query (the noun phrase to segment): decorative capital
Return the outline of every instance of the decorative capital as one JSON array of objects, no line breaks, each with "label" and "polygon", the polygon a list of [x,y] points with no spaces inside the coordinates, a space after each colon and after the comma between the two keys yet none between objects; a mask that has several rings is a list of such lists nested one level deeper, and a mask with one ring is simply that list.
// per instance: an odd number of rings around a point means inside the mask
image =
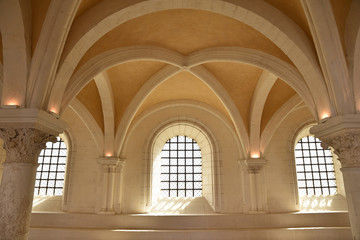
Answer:
[{"label": "decorative capital", "polygon": [[330,146],[334,149],[335,154],[339,157],[340,162],[342,163],[342,167],[351,167],[355,166],[360,167],[360,132],[348,132],[338,136],[327,138],[321,139],[322,141],[322,147],[326,149]]},{"label": "decorative capital", "polygon": [[4,142],[6,152],[7,156],[6,158],[6,162],[33,163],[37,163],[37,159],[42,149],[46,148],[46,142],[56,142],[56,137],[52,135],[36,129],[32,128],[0,128],[0,135]]},{"label": "decorative capital", "polygon": [[249,174],[259,174],[259,173],[262,168],[266,163],[267,161],[263,159],[257,158],[249,158],[251,159],[239,160],[239,164],[245,167],[247,170]]},{"label": "decorative capital", "polygon": [[350,115],[338,116],[330,118],[323,122],[311,128],[309,131],[322,141],[322,145],[325,149],[331,146],[334,150],[335,154],[339,157],[342,167],[360,167],[360,114],[348,114]]}]

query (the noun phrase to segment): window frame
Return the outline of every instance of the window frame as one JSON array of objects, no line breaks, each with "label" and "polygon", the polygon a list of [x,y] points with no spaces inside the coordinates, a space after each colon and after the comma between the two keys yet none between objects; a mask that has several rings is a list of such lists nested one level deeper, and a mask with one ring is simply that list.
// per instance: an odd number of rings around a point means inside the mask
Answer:
[{"label": "window frame", "polygon": [[[68,149],[65,142],[62,138],[58,136],[56,143],[48,142],[46,144],[46,148],[41,151],[38,157],[38,163],[39,165],[36,172],[36,177],[35,181],[34,194],[36,196],[60,196],[64,194],[65,178],[66,171],[67,165],[67,161]],[[40,193],[45,190],[45,195]],[[57,176],[62,175],[62,178]],[[54,175],[54,177],[50,176]]]},{"label": "window frame", "polygon": [[[177,135],[167,140],[162,149],[161,156],[161,163],[160,195],[166,197],[202,197],[202,158],[201,149],[195,140],[185,135]],[[183,183],[183,188],[178,185]],[[183,167],[183,171],[179,170]],[[195,171],[199,169],[200,166],[200,171]],[[178,178],[183,177],[183,180]],[[200,183],[200,187],[195,187],[199,185]],[[175,168],[177,172],[174,172]],[[164,186],[168,186],[165,189]],[[181,160],[182,164],[179,163]]]},{"label": "window frame", "polygon": [[[145,212],[151,212],[152,207],[155,206],[160,198],[158,194],[154,193],[154,186],[159,179],[157,175],[159,172],[159,156],[166,141],[170,138],[177,135],[185,135],[195,140],[199,145],[202,151],[203,179],[203,197],[210,205],[214,212],[221,212],[222,207],[221,200],[221,173],[219,147],[215,137],[210,130],[200,122],[186,118],[176,118],[169,119],[161,124],[151,132],[145,146],[146,152],[144,155],[144,162],[146,169],[144,189],[145,203]],[[206,173],[204,173],[204,169],[206,169]],[[207,174],[205,178],[203,174]]]},{"label": "window frame", "polygon": [[[296,176],[299,196],[333,196],[337,194],[337,188],[335,168],[333,155],[330,150],[324,149],[321,146],[321,140],[311,135],[304,136],[295,144],[294,151],[295,158]],[[301,194],[304,190],[307,194]]]}]

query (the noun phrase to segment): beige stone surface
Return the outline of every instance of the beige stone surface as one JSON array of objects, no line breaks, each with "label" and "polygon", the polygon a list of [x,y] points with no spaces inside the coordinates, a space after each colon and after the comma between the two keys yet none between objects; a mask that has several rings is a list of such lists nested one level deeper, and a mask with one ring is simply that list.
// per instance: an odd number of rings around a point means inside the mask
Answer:
[{"label": "beige stone surface", "polygon": [[35,1],[31,1],[32,13],[33,11],[32,18],[32,44],[31,48],[32,54],[33,54],[37,45],[37,44],[41,30],[50,4],[51,0],[33,0]]},{"label": "beige stone surface", "polygon": [[[360,96],[359,91],[360,61],[359,2],[354,0],[262,0],[256,1],[210,0],[74,0],[68,1],[46,0],[20,1],[0,0],[0,127],[7,133],[11,127],[31,127],[44,130],[46,135],[63,133],[68,149],[65,183],[62,196],[36,196],[33,202],[33,221],[29,239],[118,239],[359,239],[359,191],[356,184],[360,181],[358,147]],[[203,154],[202,174],[203,196],[199,198],[159,199],[159,154],[165,141],[178,134],[190,136],[198,142]],[[0,150],[0,165],[6,156],[18,159],[0,166],[1,190],[6,196],[1,199],[0,226],[14,227],[7,235],[17,231],[20,239],[27,239],[29,212],[25,206],[31,206],[35,163],[28,167],[16,162],[31,159],[22,145],[32,139],[29,134],[20,134],[22,143],[13,143],[8,151]],[[298,196],[294,147],[299,137],[310,133],[309,128],[326,144],[333,147],[338,194],[333,196]],[[2,229],[0,239],[9,239]]]},{"label": "beige stone surface", "polygon": [[93,80],[78,94],[77,98],[89,111],[92,115],[101,129],[104,130],[104,121],[103,114],[100,97],[98,90],[94,81]]}]

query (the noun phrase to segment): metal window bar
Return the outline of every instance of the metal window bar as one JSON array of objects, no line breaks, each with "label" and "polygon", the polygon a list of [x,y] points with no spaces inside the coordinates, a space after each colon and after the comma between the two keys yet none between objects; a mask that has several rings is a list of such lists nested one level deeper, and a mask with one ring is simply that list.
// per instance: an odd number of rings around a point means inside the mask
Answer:
[{"label": "metal window bar", "polygon": [[167,141],[163,147],[161,161],[161,196],[168,197],[198,197],[202,196],[202,162],[200,146],[194,140],[186,136],[175,136]]},{"label": "metal window bar", "polygon": [[323,149],[321,146],[321,140],[312,136],[308,136],[301,139],[297,144],[295,148],[295,156],[299,195],[303,196],[304,195],[333,195],[337,194],[337,190],[335,174],[333,161],[332,154],[330,150]]},{"label": "metal window bar", "polygon": [[65,174],[66,165],[67,149],[65,144],[61,138],[57,136],[57,143],[47,142],[46,144],[46,148],[42,150],[38,158],[39,165],[37,169],[35,184],[34,195],[63,195],[63,190]]}]

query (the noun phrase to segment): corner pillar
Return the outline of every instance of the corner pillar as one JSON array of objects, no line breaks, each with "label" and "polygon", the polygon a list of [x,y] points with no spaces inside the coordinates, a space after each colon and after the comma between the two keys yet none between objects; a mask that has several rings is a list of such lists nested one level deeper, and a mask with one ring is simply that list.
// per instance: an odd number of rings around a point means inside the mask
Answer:
[{"label": "corner pillar", "polygon": [[30,222],[35,183],[35,179],[38,162],[38,156],[42,149],[46,148],[46,142],[50,141],[55,142],[57,137],[33,128],[0,128],[0,135],[4,142],[6,153],[6,159],[3,165],[3,174],[0,189],[0,239],[5,240],[23,240],[28,239],[28,234]]},{"label": "corner pillar", "polygon": [[309,131],[321,140],[323,148],[327,149],[328,147],[332,147],[342,166],[341,170],[343,174],[346,197],[348,206],[349,216],[353,236],[355,240],[360,240],[360,190],[359,186],[360,178],[360,116],[354,115],[346,115],[332,118],[314,127]]}]

